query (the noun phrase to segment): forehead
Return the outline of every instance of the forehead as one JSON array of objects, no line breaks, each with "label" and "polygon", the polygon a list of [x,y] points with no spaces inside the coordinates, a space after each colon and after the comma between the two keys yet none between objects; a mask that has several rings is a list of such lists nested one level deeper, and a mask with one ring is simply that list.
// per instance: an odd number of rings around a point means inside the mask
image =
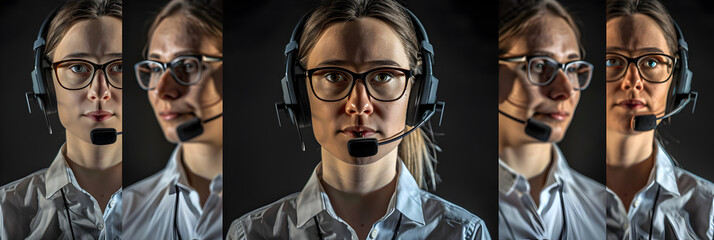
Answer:
[{"label": "forehead", "polygon": [[649,16],[637,13],[630,16],[617,17],[612,19],[607,22],[607,45],[608,51],[622,52],[627,53],[633,56],[654,52],[661,52],[667,54],[671,54],[662,30],[657,25]]},{"label": "forehead", "polygon": [[110,58],[116,58],[118,53],[121,58],[122,46],[122,22],[118,18],[105,16],[95,19],[79,21],[70,28],[58,44],[53,57],[53,61],[59,61],[63,59],[74,58],[82,58],[97,62],[103,62]]},{"label": "forehead", "polygon": [[375,18],[369,17],[359,18],[359,19],[343,23],[336,23],[331,25],[325,29],[308,56],[307,68],[313,68],[322,65],[327,62],[332,64],[327,65],[337,65],[352,68],[357,71],[366,70],[377,65],[385,65],[385,62],[393,62],[396,67],[409,68],[409,63],[405,49],[400,39],[394,31],[384,22]]},{"label": "forehead", "polygon": [[191,54],[206,54],[213,55],[221,53],[210,38],[206,36],[202,36],[197,29],[191,27],[184,17],[173,15],[162,20],[157,26],[153,33],[149,44],[148,57],[168,61],[180,55]]},{"label": "forehead", "polygon": [[563,18],[549,14],[545,14],[529,20],[529,25],[522,35],[515,42],[510,52],[515,53],[524,53],[542,55],[549,55],[554,58],[563,60],[568,59],[580,58],[579,47],[575,33],[568,23]]}]

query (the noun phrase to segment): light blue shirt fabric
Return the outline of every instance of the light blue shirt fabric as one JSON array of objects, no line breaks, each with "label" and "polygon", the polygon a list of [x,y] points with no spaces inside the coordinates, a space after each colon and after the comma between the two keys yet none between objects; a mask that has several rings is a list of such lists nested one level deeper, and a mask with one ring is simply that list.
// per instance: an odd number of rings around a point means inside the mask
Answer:
[{"label": "light blue shirt fabric", "polygon": [[[652,239],[712,239],[714,235],[714,184],[674,165],[672,160],[660,143],[656,141],[654,150],[655,158],[655,164],[651,171],[648,181],[645,187],[637,193],[631,202],[629,212],[625,208],[619,197],[613,192],[608,189],[607,214],[607,239],[650,239],[650,228],[652,228]],[[655,213],[652,219],[653,207]]]},{"label": "light blue shirt fabric", "polygon": [[540,193],[540,203],[538,207],[530,194],[530,184],[526,178],[509,167],[506,163],[499,159],[499,239],[561,239],[561,235],[565,239],[605,239],[605,205],[606,193],[605,186],[576,172],[569,167],[564,157],[557,146],[553,143],[552,154],[552,163],[547,171],[546,183]]},{"label": "light blue shirt fabric", "polygon": [[[440,198],[419,188],[416,182],[404,164],[399,160],[400,166],[398,171],[397,188],[390,201],[387,213],[372,226],[367,239],[392,239],[397,230],[396,239],[491,239],[482,220],[464,209]],[[335,213],[327,194],[322,187],[318,176],[321,176],[321,165],[318,165],[307,183],[301,192],[290,195],[278,201],[249,213],[234,221],[229,230],[227,239],[320,239],[350,239],[357,240],[357,236],[354,230]]]},{"label": "light blue shirt fabric", "polygon": [[[97,201],[87,192],[80,187],[71,169],[67,164],[63,153],[65,146],[63,145],[48,169],[40,170],[25,177],[4,186],[0,187],[0,239],[119,239],[121,232],[121,188],[111,196],[106,208],[102,211]],[[68,217],[65,202],[69,208],[69,219]],[[63,198],[62,191],[64,191],[65,200]]]},{"label": "light blue shirt fabric", "polygon": [[[177,145],[166,167],[156,174],[126,188],[123,195],[123,211],[124,215],[123,222],[124,231],[123,239],[222,239],[223,232],[222,227],[223,208],[222,203],[222,175],[218,175],[210,182],[210,194],[203,206],[200,205],[200,199],[197,191],[192,188],[188,182],[187,176],[182,163],[181,145]],[[178,227],[174,226],[175,220]]]}]

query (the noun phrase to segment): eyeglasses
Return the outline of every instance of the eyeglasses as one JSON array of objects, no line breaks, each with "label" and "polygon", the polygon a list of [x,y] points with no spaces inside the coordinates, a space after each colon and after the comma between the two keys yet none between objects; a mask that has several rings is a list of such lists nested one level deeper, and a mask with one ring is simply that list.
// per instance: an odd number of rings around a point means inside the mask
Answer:
[{"label": "eyeglasses", "polygon": [[520,56],[516,57],[499,58],[499,61],[512,62],[527,62],[527,78],[530,83],[540,86],[545,86],[549,84],[554,80],[560,69],[563,70],[574,89],[580,91],[585,90],[588,86],[592,77],[593,67],[591,63],[581,60],[573,61],[565,63],[559,63],[552,58],[547,56]]},{"label": "eyeglasses", "polygon": [[52,63],[52,67],[55,73],[56,78],[61,87],[68,90],[79,90],[85,88],[90,85],[97,70],[103,71],[107,83],[117,89],[122,89],[122,59],[116,59],[101,65],[93,63],[89,61],[81,59],[70,59]]},{"label": "eyeglasses", "polygon": [[184,56],[180,56],[167,63],[151,60],[144,60],[134,65],[135,70],[138,83],[145,90],[154,90],[165,70],[170,68],[170,72],[174,80],[178,83],[185,86],[196,84],[200,81],[203,68],[202,62],[218,62],[222,61],[222,57],[217,57],[202,55],[186,55]]},{"label": "eyeglasses", "polygon": [[343,68],[335,67],[323,67],[321,68],[309,69],[306,73],[309,80],[311,88],[316,97],[321,100],[331,102],[341,100],[349,95],[358,79],[362,79],[366,87],[367,92],[370,97],[380,101],[394,101],[400,98],[404,93],[406,89],[407,81],[413,74],[411,70],[389,67],[376,68],[363,73],[355,73]]},{"label": "eyeglasses", "polygon": [[641,78],[649,82],[656,83],[663,83],[669,80],[673,72],[674,65],[677,61],[674,57],[658,53],[646,54],[635,58],[631,58],[615,53],[606,53],[606,82],[613,82],[622,79],[631,63],[635,63],[637,69]]}]

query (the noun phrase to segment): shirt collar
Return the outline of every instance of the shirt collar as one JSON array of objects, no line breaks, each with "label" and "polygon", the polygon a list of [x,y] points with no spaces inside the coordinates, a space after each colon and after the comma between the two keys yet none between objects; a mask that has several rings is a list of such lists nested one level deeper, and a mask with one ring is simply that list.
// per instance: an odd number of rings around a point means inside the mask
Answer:
[{"label": "shirt collar", "polygon": [[[402,161],[398,160],[400,167],[399,171],[397,172],[398,176],[396,189],[390,201],[388,212],[395,208],[403,214],[407,218],[422,225],[424,224],[423,209],[422,211],[420,189],[416,182]],[[336,215],[330,203],[328,195],[321,186],[318,174],[321,174],[321,162],[314,170],[310,178],[298,197],[296,206],[297,216],[297,227],[300,228],[308,221],[316,215],[323,211],[327,211],[332,217]]]},{"label": "shirt collar", "polygon": [[680,196],[677,184],[676,177],[674,173],[674,166],[671,159],[669,155],[664,149],[659,141],[655,141],[656,148],[655,149],[655,165],[650,176],[648,183],[651,183],[653,180],[652,173],[654,173],[654,181],[662,187],[666,191],[676,196]]},{"label": "shirt collar", "polygon": [[166,181],[170,182],[171,186],[175,184],[182,188],[190,189],[186,173],[184,167],[182,163],[182,145],[178,144],[174,150],[167,164],[165,173],[163,177]]},{"label": "shirt collar", "polygon": [[[512,191],[517,190],[521,192],[528,192],[530,187],[526,178],[511,168],[499,157],[499,190],[502,194],[507,195],[511,194]],[[549,169],[547,169],[548,173],[545,184],[546,188],[550,186],[554,186],[555,183],[561,184],[571,178],[570,169],[562,153],[554,142],[551,149],[552,153],[552,160],[553,164],[551,164]]]},{"label": "shirt collar", "polygon": [[68,166],[65,158],[63,152],[65,145],[63,144],[55,158],[48,169],[45,174],[45,179],[46,198],[49,199],[57,192],[62,188],[70,183],[70,178],[71,170]]}]

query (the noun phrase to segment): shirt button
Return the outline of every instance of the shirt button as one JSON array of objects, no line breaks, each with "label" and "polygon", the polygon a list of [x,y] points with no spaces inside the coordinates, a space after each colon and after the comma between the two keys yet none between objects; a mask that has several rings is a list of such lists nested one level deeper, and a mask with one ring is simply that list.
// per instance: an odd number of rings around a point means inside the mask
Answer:
[{"label": "shirt button", "polygon": [[378,233],[378,229],[374,229],[370,234],[370,238],[373,239],[375,239],[377,237]]},{"label": "shirt button", "polygon": [[104,226],[104,225],[100,223],[99,225],[98,223],[98,228],[99,230],[103,230]]},{"label": "shirt button", "polygon": [[623,229],[628,229],[629,225],[628,223],[624,223],[623,225]]},{"label": "shirt button", "polygon": [[636,199],[633,203],[633,205],[635,208],[638,207],[639,203],[640,203],[639,199]]},{"label": "shirt button", "polygon": [[109,203],[109,207],[112,208],[114,207],[115,201],[113,200],[112,199]]}]

